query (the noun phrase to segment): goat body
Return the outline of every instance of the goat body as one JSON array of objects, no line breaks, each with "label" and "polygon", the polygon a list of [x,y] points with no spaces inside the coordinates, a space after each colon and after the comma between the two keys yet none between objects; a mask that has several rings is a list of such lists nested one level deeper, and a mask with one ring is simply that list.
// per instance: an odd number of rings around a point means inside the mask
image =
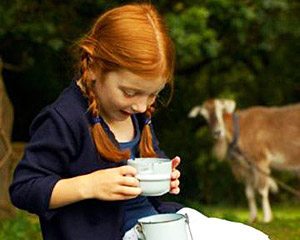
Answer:
[{"label": "goat body", "polygon": [[214,148],[217,158],[224,159],[230,146],[236,137],[236,142],[231,150],[231,157],[230,164],[232,171],[236,178],[245,183],[245,191],[249,206],[250,213],[249,220],[251,222],[255,221],[257,216],[257,209],[255,199],[255,189],[261,194],[264,218],[264,222],[270,222],[272,219],[272,213],[269,201],[269,189],[275,191],[278,189],[273,179],[269,175],[272,169],[298,171],[300,170],[300,104],[291,105],[280,107],[263,107],[259,106],[246,109],[240,110],[235,113],[238,117],[239,129],[235,125],[233,115],[235,107],[235,102],[231,100],[221,99],[212,99],[204,102],[202,106],[197,106],[192,109],[190,113],[190,117],[194,117],[201,114],[206,120],[216,141]]},{"label": "goat body", "polygon": [[[292,170],[300,170],[300,104],[283,107],[273,107],[269,108],[265,107],[255,107],[244,110],[238,111],[238,115],[240,124],[240,132],[238,146],[242,151],[245,154],[251,159],[255,159],[257,164],[264,164],[259,162],[264,162],[273,168],[281,170],[287,169]],[[233,122],[228,119],[225,123],[225,128],[227,129],[228,133],[232,135],[232,128]]]}]

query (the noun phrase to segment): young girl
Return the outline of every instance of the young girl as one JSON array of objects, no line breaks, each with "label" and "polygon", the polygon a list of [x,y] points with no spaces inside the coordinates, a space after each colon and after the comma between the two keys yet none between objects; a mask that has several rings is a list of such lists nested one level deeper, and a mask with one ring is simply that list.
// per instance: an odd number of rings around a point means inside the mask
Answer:
[{"label": "young girl", "polygon": [[[108,240],[137,239],[132,229],[139,218],[160,213],[187,212],[178,204],[163,203],[156,197],[145,197],[140,195],[141,191],[138,180],[135,178],[136,170],[126,164],[126,160],[132,157],[166,157],[158,146],[151,122],[151,116],[154,110],[154,103],[160,91],[167,85],[173,87],[174,54],[172,42],[167,33],[166,26],[154,7],[148,4],[130,4],[110,10],[99,17],[88,34],[78,42],[79,57],[78,69],[80,73],[62,93],[54,103],[43,109],[33,122],[31,128],[31,139],[26,148],[24,157],[17,166],[10,190],[11,199],[14,205],[39,216],[43,238],[47,240],[71,240],[75,239],[86,240]],[[179,194],[179,172],[176,168],[181,160],[178,156],[171,160],[173,164],[170,193]],[[206,217],[197,212],[194,224],[199,224],[198,220]]]}]

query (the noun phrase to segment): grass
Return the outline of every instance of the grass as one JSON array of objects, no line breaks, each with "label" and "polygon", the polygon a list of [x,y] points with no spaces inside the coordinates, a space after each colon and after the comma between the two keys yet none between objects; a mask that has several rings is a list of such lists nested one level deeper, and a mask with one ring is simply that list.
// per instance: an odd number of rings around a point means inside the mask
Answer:
[{"label": "grass", "polygon": [[42,239],[41,235],[40,226],[37,217],[28,214],[22,211],[18,211],[17,215],[16,217],[4,220],[1,220],[0,225],[0,240],[40,240]]},{"label": "grass", "polygon": [[[274,219],[270,224],[265,224],[259,221],[250,225],[268,234],[271,240],[300,240],[300,204],[296,204],[282,205],[273,206]],[[37,217],[28,214],[22,211],[18,211],[17,217],[1,221],[0,224],[0,240],[41,240],[40,228]],[[222,206],[200,206],[199,203],[190,203],[189,206],[199,210],[206,215],[212,217],[216,217],[229,220],[231,221],[240,222],[247,224],[248,212],[246,208]],[[259,220],[262,220],[262,213],[259,211]]]}]

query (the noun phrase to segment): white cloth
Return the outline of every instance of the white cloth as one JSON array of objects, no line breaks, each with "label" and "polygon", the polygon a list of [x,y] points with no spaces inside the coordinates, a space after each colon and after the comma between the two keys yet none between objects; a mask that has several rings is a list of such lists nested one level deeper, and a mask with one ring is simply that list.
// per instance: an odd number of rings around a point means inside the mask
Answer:
[{"label": "white cloth", "polygon": [[221,219],[215,218],[209,218],[205,216],[199,212],[193,209],[189,208],[184,208],[180,210],[179,209],[178,213],[183,214],[187,214],[189,218],[190,226],[193,237],[193,240],[254,240],[269,240],[268,236],[262,232],[250,226],[241,223],[233,222]]},{"label": "white cloth", "polygon": [[[233,222],[221,219],[215,218],[210,218],[193,209],[189,208],[184,208],[176,212],[183,215],[187,214],[189,219],[189,223],[192,235],[194,240],[256,240],[269,240],[268,236],[262,232],[250,226],[241,223]],[[133,227],[131,230],[127,231],[122,240],[138,240],[137,236]]]},{"label": "white cloth", "polygon": [[133,227],[132,229],[128,230],[125,234],[123,238],[123,240],[138,240],[138,237]]}]

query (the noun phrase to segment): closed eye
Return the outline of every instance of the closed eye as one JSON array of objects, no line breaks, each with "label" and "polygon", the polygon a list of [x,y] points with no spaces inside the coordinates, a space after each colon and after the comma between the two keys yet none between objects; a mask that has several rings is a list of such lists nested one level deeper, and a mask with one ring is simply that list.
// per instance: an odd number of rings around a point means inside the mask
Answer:
[{"label": "closed eye", "polygon": [[[122,91],[125,97],[129,97],[127,98],[143,95],[144,95],[146,94],[142,92],[137,90],[123,88]],[[158,92],[152,93],[149,95],[147,95],[151,98],[158,98],[159,92],[161,91],[156,91]]]},{"label": "closed eye", "polygon": [[139,94],[138,93],[138,92],[134,90],[127,89],[123,89],[122,91],[125,97],[133,97]]}]

